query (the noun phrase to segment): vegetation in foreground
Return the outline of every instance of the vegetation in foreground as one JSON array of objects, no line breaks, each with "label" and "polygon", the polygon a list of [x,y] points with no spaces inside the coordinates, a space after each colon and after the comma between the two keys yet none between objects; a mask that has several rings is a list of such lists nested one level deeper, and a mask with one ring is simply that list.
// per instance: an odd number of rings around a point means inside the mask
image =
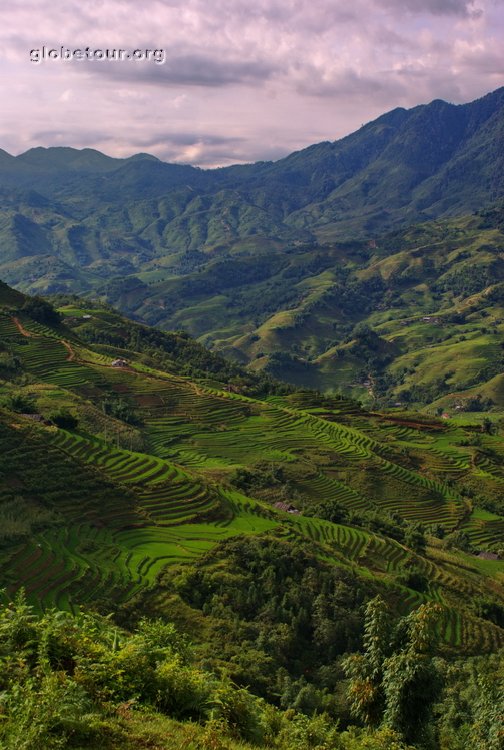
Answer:
[{"label": "vegetation in foreground", "polygon": [[82,613],[77,617],[56,610],[37,617],[20,592],[14,601],[0,608],[0,746],[6,750],[34,750],[38,748],[132,748],[235,750],[255,747],[282,750],[407,750],[409,740],[417,747],[461,750],[469,744],[477,750],[498,750],[502,745],[502,727],[499,709],[504,694],[492,670],[503,666],[497,659],[448,664],[433,656],[436,608],[427,604],[391,627],[390,614],[379,596],[367,605],[363,654],[350,655],[343,664],[347,676],[349,707],[358,724],[342,728],[334,717],[315,711],[283,711],[235,685],[224,675],[217,676],[196,663],[188,639],[169,622],[141,620],[133,634],[117,627],[108,618]]},{"label": "vegetation in foreground", "polygon": [[[160,333],[125,320],[108,308],[53,307],[46,302],[30,299],[4,286],[1,293],[0,473],[0,568],[4,622],[21,620],[28,640],[9,640],[2,657],[5,668],[1,726],[8,749],[48,743],[82,747],[174,747],[237,747],[240,742],[291,748],[391,748],[405,743],[456,750],[469,740],[485,748],[499,742],[496,684],[484,682],[498,666],[503,637],[502,548],[502,438],[498,424],[453,423],[415,413],[368,412],[349,400],[286,387],[216,358],[183,335]],[[161,701],[158,665],[174,657],[173,685],[198,686],[204,701],[191,710]],[[220,689],[249,706],[252,724],[238,727],[219,711]],[[47,662],[45,643],[59,620],[71,643],[61,660]],[[150,655],[140,660],[150,684],[123,663],[142,641]],[[162,631],[165,625],[174,638],[168,645],[145,643],[145,628]],[[421,690],[426,714],[411,712],[410,690]],[[77,694],[80,714],[95,717],[83,727],[65,687]],[[22,587],[37,616],[22,601],[8,605]],[[83,645],[87,628],[96,628],[92,652]],[[430,635],[437,642],[438,657],[430,653]],[[379,650],[370,647],[375,627]],[[121,653],[120,666],[106,660]],[[48,729],[44,716],[57,716]]]}]

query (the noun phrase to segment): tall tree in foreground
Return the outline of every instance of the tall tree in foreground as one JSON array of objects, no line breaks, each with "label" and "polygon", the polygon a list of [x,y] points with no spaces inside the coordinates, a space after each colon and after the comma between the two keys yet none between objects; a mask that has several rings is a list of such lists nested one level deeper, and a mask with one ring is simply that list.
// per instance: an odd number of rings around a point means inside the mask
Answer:
[{"label": "tall tree in foreground", "polygon": [[433,704],[439,695],[441,686],[440,676],[433,660],[433,653],[435,641],[435,626],[441,611],[439,605],[430,603],[423,605],[393,626],[387,604],[378,595],[366,606],[364,653],[350,656],[344,663],[344,669],[351,681],[349,694],[352,711],[356,717],[371,726],[383,724],[400,733],[407,742],[419,742],[424,737]]}]

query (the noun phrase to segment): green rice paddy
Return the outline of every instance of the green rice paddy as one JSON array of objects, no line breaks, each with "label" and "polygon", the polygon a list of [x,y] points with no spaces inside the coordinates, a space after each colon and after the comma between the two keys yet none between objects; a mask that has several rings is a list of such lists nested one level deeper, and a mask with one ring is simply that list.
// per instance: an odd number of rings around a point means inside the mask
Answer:
[{"label": "green rice paddy", "polygon": [[[44,416],[50,399],[42,385],[71,395],[70,404],[79,419],[110,397],[127,400],[139,418],[135,429],[144,447],[133,451],[119,446],[113,420],[102,416],[106,431],[92,432],[81,424],[74,431],[31,422],[28,417],[5,412],[1,420],[9,429],[25,435],[26,462],[56,467],[58,460],[75,467],[75,474],[111,488],[104,503],[77,480],[64,491],[44,497],[61,520],[0,551],[0,570],[10,594],[22,586],[36,606],[74,609],[103,601],[123,603],[153,586],[167,566],[189,564],[229,537],[272,531],[310,540],[321,556],[388,587],[405,611],[428,599],[441,603],[447,611],[441,633],[449,647],[492,651],[504,642],[501,629],[468,613],[464,603],[486,592],[495,595],[504,577],[504,563],[484,561],[467,556],[464,563],[432,546],[424,556],[394,540],[353,525],[335,524],[298,513],[282,513],[264,499],[254,499],[233,489],[231,480],[236,470],[281,466],[292,496],[284,498],[302,510],[318,503],[336,501],[351,514],[372,511],[444,529],[445,533],[463,529],[473,544],[494,550],[503,544],[504,518],[473,506],[466,487],[477,484],[494,492],[504,484],[501,443],[495,435],[482,436],[476,445],[463,425],[434,420],[366,413],[342,397],[323,407],[312,394],[300,392],[258,400],[137,363],[133,354],[127,367],[112,367],[113,357],[30,321],[22,321],[24,335],[10,315],[0,315],[0,339],[8,342],[31,381],[22,388]],[[413,565],[429,582],[422,593],[402,585],[396,577]]]}]

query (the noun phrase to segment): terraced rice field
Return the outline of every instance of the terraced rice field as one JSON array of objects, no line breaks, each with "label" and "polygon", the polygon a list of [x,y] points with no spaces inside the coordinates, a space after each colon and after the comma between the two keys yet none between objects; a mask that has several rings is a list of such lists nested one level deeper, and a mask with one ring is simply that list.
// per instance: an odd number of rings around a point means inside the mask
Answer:
[{"label": "terraced rice field", "polygon": [[197,516],[217,509],[219,505],[219,497],[217,493],[212,493],[206,486],[198,484],[179,468],[155,456],[113,448],[97,439],[59,430],[50,434],[50,441],[59,448],[79,460],[93,465],[115,482],[134,487],[139,501],[138,507],[144,517],[158,525],[167,525],[191,520]]},{"label": "terraced rice field", "polygon": [[[79,342],[65,343],[55,332],[33,323],[23,323],[32,336],[23,335],[9,316],[0,316],[0,339],[10,341],[25,370],[36,381],[69,390],[75,399],[97,406],[112,395],[133,404],[141,420],[137,429],[146,445],[137,451],[112,446],[102,434],[32,426],[43,439],[44,449],[63,457],[112,488],[104,505],[98,507],[92,493],[55,493],[53,500],[64,523],[42,531],[0,560],[0,571],[8,571],[8,591],[24,586],[31,600],[43,607],[77,608],[81,604],[124,602],[152,585],[167,565],[192,562],[221,541],[239,534],[256,534],[271,530],[310,541],[322,556],[392,588],[405,610],[427,599],[440,602],[447,611],[440,631],[446,643],[455,648],[490,650],[502,643],[501,630],[462,611],[460,603],[473,600],[486,585],[482,573],[468,565],[463,576],[442,557],[419,556],[397,542],[365,530],[299,515],[283,514],[231,489],[228,480],[236,469],[281,464],[293,490],[306,504],[334,500],[351,511],[362,512],[371,509],[400,515],[403,519],[465,530],[474,543],[493,546],[503,541],[504,519],[484,512],[470,514],[469,502],[456,491],[459,479],[478,475],[496,483],[504,482],[496,445],[485,453],[460,444],[461,431],[393,423],[361,411],[353,402],[342,399],[322,408],[313,394],[303,393],[257,400],[140,366],[114,369],[107,355],[89,351]],[[397,583],[397,576],[413,565],[428,579],[428,587],[421,593]],[[45,459],[32,450],[29,461]]]},{"label": "terraced rice field", "polygon": [[[271,400],[255,414],[247,415],[243,404],[218,394],[203,393],[196,410],[193,405],[195,392],[185,385],[177,394],[171,389],[165,390],[159,403],[150,400],[147,419],[151,449],[158,455],[168,457],[194,468],[231,468],[266,461],[295,462],[307,454],[332,454],[337,461],[354,464],[356,472],[373,470],[376,480],[388,486],[388,497],[379,503],[386,511],[398,513],[409,520],[442,524],[451,530],[463,518],[466,508],[460,497],[444,483],[412,471],[389,459],[381,444],[367,435],[345,425],[328,421],[318,416],[271,404]],[[336,477],[330,465],[324,462],[323,471],[298,484],[303,493],[313,498],[336,499],[350,509],[358,510],[373,504],[373,500],[359,489]],[[437,453],[433,458],[446,469],[448,460],[455,466],[453,459]],[[170,406],[170,400],[175,398],[177,407]],[[456,457],[463,463],[465,457]],[[203,421],[205,431],[200,430]]]},{"label": "terraced rice field", "polygon": [[0,314],[0,340],[8,340],[14,337],[20,336],[19,331],[14,322],[11,316]]},{"label": "terraced rice field", "polygon": [[468,534],[473,544],[478,546],[489,547],[498,545],[502,545],[504,538],[504,519],[496,515],[480,509],[472,513],[470,518],[460,528]]},{"label": "terraced rice field", "polygon": [[[112,453],[110,469],[140,490],[122,498],[118,493],[117,502],[100,510],[94,506],[92,497],[77,507],[74,500],[59,503],[58,509],[67,519],[64,527],[37,535],[37,542],[30,541],[19,548],[7,561],[10,580],[15,581],[9,588],[11,593],[23,585],[31,601],[42,607],[57,606],[74,610],[80,604],[95,603],[101,600],[123,602],[153,583],[167,564],[189,562],[207,551],[220,541],[240,533],[259,533],[275,527],[277,522],[269,518],[256,503],[244,499],[235,492],[230,498],[220,497],[190,481],[173,467],[171,474],[167,466],[163,476],[139,464],[133,455],[120,469],[116,454]],[[92,457],[76,439],[71,446],[64,436],[55,443],[80,460],[94,461],[97,467],[101,467],[101,453],[97,450]],[[217,509],[219,513],[214,520],[205,517],[206,512]]]},{"label": "terraced rice field", "polygon": [[[275,527],[278,522],[259,504],[234,492],[225,492],[198,482],[182,469],[155,456],[117,449],[93,437],[51,428],[38,429],[36,444],[26,447],[32,465],[43,466],[48,459],[55,466],[59,455],[84,471],[81,490],[79,485],[51,494],[54,506],[64,523],[35,535],[0,561],[0,571],[8,571],[8,590],[11,594],[22,585],[30,599],[41,607],[55,606],[74,609],[81,604],[109,601],[123,602],[155,582],[160,572],[171,563],[186,563],[202,555],[220,541],[235,535],[260,533]],[[111,481],[106,505],[98,506],[93,492],[86,489],[86,472],[90,472],[94,482]]]}]

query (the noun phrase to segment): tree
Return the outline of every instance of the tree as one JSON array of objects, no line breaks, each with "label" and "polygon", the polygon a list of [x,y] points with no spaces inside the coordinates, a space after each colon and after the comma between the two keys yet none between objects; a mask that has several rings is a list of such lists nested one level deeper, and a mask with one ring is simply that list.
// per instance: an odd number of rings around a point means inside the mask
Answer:
[{"label": "tree", "polygon": [[470,554],[475,551],[470,538],[466,532],[460,530],[456,530],[445,537],[442,545],[448,549],[458,549]]},{"label": "tree", "polygon": [[487,417],[486,416],[483,420],[481,428],[482,432],[488,434],[494,434],[495,431],[493,422]]},{"label": "tree", "polygon": [[474,750],[502,750],[504,742],[504,731],[502,721],[502,707],[504,703],[504,684],[502,679],[495,679],[495,675],[487,674],[479,675],[477,683],[478,691],[473,707],[473,723],[471,729],[471,744]]},{"label": "tree", "polygon": [[5,399],[4,405],[9,409],[18,413],[31,414],[36,412],[35,403],[33,399],[21,393],[12,393]]},{"label": "tree", "polygon": [[409,524],[406,530],[404,540],[405,544],[416,552],[421,553],[425,551],[426,541],[424,528],[420,523]]},{"label": "tree", "polygon": [[52,325],[58,325],[61,321],[61,316],[49,302],[39,297],[26,298],[21,310],[22,312],[26,314],[34,320],[43,324]]},{"label": "tree", "polygon": [[383,688],[385,696],[385,709],[383,717],[385,724],[402,735],[408,743],[420,738],[427,727],[433,704],[440,694],[441,686],[440,676],[432,658],[436,636],[435,627],[442,609],[436,604],[430,603],[421,606],[401,621],[398,629],[406,634],[406,642],[404,646],[385,660],[383,667]]},{"label": "tree", "polygon": [[66,409],[62,408],[55,414],[51,415],[50,420],[58,427],[62,429],[70,430],[74,430],[78,427],[79,419]]},{"label": "tree", "polygon": [[441,610],[439,606],[431,603],[423,605],[406,617],[402,618],[394,628],[391,623],[389,610],[382,598],[378,595],[366,606],[364,653],[350,656],[343,662],[343,667],[350,680],[350,701],[352,713],[370,726],[382,724],[401,734],[406,741],[417,740],[426,729],[433,704],[440,692],[441,681],[432,657],[435,640],[435,627]]},{"label": "tree", "polygon": [[367,604],[365,612],[365,621],[363,642],[365,653],[352,655],[343,662],[343,669],[351,679],[349,695],[352,713],[363,722],[372,726],[379,724],[383,716],[385,700],[382,685],[383,681],[383,665],[391,650],[391,634],[390,613],[386,604],[381,597],[377,596]]}]

